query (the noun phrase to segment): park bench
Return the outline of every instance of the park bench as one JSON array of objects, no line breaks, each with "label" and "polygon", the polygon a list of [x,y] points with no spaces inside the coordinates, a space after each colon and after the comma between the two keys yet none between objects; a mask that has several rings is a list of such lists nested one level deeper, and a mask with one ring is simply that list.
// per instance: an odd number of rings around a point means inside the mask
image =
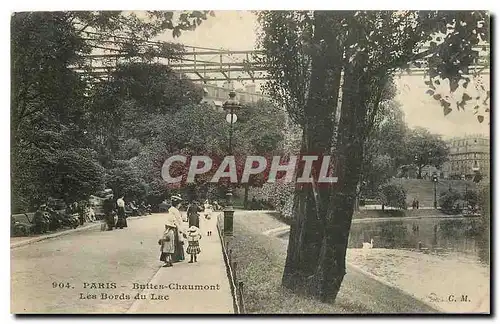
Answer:
[{"label": "park bench", "polygon": [[11,236],[29,236],[33,231],[34,224],[32,222],[34,214],[35,213],[25,213],[21,214],[15,214],[10,217],[12,217],[11,222],[12,222],[11,231]]},{"label": "park bench", "polygon": [[160,213],[167,212],[170,207],[170,205],[162,202],[162,203],[159,204],[159,211]]}]

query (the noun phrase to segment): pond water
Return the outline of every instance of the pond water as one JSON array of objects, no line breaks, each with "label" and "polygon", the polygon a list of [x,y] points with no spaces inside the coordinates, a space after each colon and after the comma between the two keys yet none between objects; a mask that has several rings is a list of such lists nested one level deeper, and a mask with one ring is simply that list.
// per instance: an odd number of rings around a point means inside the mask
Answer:
[{"label": "pond water", "polygon": [[448,218],[445,217],[441,218],[430,218],[386,220],[367,222],[357,222],[352,224],[349,239],[349,248],[362,248],[364,242],[370,242],[373,238],[373,248],[379,248],[402,249],[428,249],[432,251],[453,252],[459,252],[473,255],[483,258],[489,253],[487,244],[484,243],[481,227],[480,218],[472,217]]}]

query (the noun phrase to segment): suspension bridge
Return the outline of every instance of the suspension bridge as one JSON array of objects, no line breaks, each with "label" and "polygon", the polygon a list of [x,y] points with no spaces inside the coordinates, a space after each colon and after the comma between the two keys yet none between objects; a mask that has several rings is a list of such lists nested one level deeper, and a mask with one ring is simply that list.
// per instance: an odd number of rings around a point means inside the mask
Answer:
[{"label": "suspension bridge", "polygon": [[[89,78],[99,81],[108,78],[118,65],[128,62],[154,62],[168,66],[182,75],[196,82],[223,81],[248,81],[265,80],[269,78],[265,68],[261,61],[263,57],[263,51],[254,49],[244,50],[233,50],[188,46],[182,45],[182,51],[172,50],[161,55],[161,49],[167,46],[173,46],[173,43],[148,41],[141,43],[142,48],[132,53],[116,47],[117,44],[123,44],[125,37],[116,37],[110,40],[98,41],[111,44],[111,47],[99,46],[99,51],[84,56],[86,68],[74,66],[74,70]],[[488,44],[479,48],[479,59],[469,70],[481,74],[489,74],[489,63],[490,49]],[[424,75],[426,62],[422,59],[419,64],[411,66],[408,73],[412,75]],[[159,49],[156,53],[152,53],[145,47]],[[424,46],[421,51],[428,50]]]}]

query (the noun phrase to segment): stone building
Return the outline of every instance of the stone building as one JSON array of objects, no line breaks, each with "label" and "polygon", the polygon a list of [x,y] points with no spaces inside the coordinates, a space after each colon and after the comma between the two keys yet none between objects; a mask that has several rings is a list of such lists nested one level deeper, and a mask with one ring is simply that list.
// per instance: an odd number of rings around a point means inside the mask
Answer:
[{"label": "stone building", "polygon": [[490,140],[488,136],[475,134],[461,137],[456,137],[449,140],[447,142],[449,149],[449,161],[446,162],[441,169],[445,178],[466,179],[472,179],[477,172],[484,176],[489,177],[490,173]]},{"label": "stone building", "polygon": [[243,88],[238,89],[234,89],[232,81],[230,82],[226,82],[221,86],[214,83],[207,83],[203,85],[204,97],[202,101],[213,105],[216,109],[221,110],[223,109],[222,106],[225,101],[229,99],[229,93],[233,88],[236,93],[236,99],[242,104],[256,102],[263,99],[269,99],[268,97],[261,93],[256,90],[256,84],[251,84],[247,85]]}]

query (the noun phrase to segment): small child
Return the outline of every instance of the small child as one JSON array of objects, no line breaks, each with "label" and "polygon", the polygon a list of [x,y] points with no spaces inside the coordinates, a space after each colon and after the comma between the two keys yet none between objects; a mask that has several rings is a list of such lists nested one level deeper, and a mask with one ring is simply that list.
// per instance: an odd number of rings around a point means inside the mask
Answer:
[{"label": "small child", "polygon": [[165,226],[165,231],[162,236],[162,238],[157,242],[161,246],[160,251],[161,251],[160,260],[166,263],[162,267],[173,267],[172,260],[172,256],[175,250],[175,245],[174,241],[175,239],[175,235],[174,231],[176,230],[175,224],[171,223],[167,223]]},{"label": "small child", "polygon": [[191,259],[188,263],[198,262],[197,261],[197,255],[201,252],[199,244],[199,240],[201,239],[201,234],[199,233],[199,229],[195,226],[191,226],[188,230],[187,238],[188,242],[187,253],[191,255]]}]

